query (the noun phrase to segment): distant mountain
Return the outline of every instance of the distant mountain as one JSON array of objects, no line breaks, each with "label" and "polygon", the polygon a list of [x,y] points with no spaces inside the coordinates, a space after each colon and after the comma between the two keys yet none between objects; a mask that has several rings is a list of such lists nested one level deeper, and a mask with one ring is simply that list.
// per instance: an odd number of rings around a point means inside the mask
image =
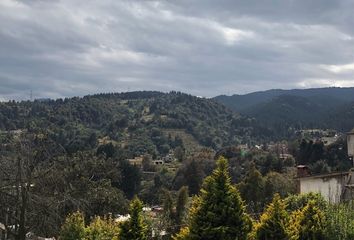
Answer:
[{"label": "distant mountain", "polygon": [[347,131],[354,127],[354,115],[353,111],[354,101],[354,88],[318,88],[314,89],[305,89],[283,90],[278,89],[252,93],[244,95],[220,96],[213,98],[217,101],[222,103],[231,109],[243,115],[254,117],[266,126],[275,129],[283,131],[287,129],[314,128],[334,128],[343,131]]},{"label": "distant mountain", "polygon": [[226,106],[235,111],[240,112],[256,105],[268,102],[276,97],[283,95],[289,95],[302,97],[306,98],[319,97],[330,97],[336,99],[340,101],[340,103],[345,102],[350,102],[354,101],[354,88],[334,88],[323,88],[301,89],[295,89],[289,90],[275,89],[264,91],[255,92],[243,95],[233,95],[231,96],[221,95],[214,98],[217,101],[222,103]]},{"label": "distant mountain", "polygon": [[333,127],[334,128],[339,130],[345,132],[352,130],[354,127],[354,103],[348,103],[350,104],[345,104],[341,106],[338,106],[334,111],[330,113],[326,119],[328,125]]},{"label": "distant mountain", "polygon": [[344,104],[344,101],[331,97],[316,96],[310,97],[304,97],[289,95],[280,95],[264,103],[258,104],[242,111],[244,115],[252,116],[266,124],[275,127],[282,125],[286,125],[286,127],[304,128],[321,127],[326,127],[327,122],[325,120],[330,113],[335,111],[337,106]]}]

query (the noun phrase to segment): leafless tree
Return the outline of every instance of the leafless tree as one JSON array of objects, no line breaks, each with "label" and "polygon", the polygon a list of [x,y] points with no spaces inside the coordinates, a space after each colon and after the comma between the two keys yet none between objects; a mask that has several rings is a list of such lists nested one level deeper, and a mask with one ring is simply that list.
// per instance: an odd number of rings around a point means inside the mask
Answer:
[{"label": "leafless tree", "polygon": [[52,141],[44,134],[37,134],[22,132],[13,137],[8,141],[2,144],[1,150],[0,161],[0,222],[3,222],[6,232],[3,239],[8,239],[25,240],[29,222],[34,215],[32,211],[35,205],[40,205],[43,199],[35,193],[34,189],[36,188],[35,184],[36,180],[42,178],[50,172],[55,163],[54,159],[61,154],[64,150]]}]

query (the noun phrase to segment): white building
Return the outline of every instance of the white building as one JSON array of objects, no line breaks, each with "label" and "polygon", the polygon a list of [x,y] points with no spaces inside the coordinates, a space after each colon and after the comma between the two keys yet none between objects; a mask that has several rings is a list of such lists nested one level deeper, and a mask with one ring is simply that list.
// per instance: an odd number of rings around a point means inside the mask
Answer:
[{"label": "white building", "polygon": [[351,132],[347,133],[347,143],[348,153],[349,159],[350,157],[352,161],[353,160],[354,152],[354,128]]},{"label": "white building", "polygon": [[320,193],[324,198],[326,200],[332,203],[338,203],[348,198],[348,193],[350,190],[348,185],[348,181],[350,180],[349,176],[352,175],[352,172],[336,172],[338,173],[323,174],[315,175],[299,176],[298,181],[298,193],[307,193],[311,192]]},{"label": "white building", "polygon": [[[342,201],[350,200],[354,199],[354,168],[347,172],[339,172],[326,174],[312,175],[309,172],[308,167],[300,164],[297,168],[298,193],[306,193],[313,192],[320,193],[324,198],[330,202],[334,203],[338,203]],[[354,154],[354,131],[350,131],[347,135],[348,156],[352,161]]]}]

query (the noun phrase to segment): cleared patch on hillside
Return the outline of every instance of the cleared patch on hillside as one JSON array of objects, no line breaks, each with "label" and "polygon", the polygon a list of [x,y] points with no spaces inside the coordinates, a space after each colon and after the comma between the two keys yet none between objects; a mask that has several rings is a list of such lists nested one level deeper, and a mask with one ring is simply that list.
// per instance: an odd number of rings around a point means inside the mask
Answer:
[{"label": "cleared patch on hillside", "polygon": [[204,146],[200,145],[198,141],[190,134],[181,129],[164,129],[162,130],[165,135],[168,136],[170,135],[173,139],[177,137],[177,136],[182,139],[184,147],[185,147],[186,153],[188,155],[192,153],[196,152],[202,149],[203,147]]}]

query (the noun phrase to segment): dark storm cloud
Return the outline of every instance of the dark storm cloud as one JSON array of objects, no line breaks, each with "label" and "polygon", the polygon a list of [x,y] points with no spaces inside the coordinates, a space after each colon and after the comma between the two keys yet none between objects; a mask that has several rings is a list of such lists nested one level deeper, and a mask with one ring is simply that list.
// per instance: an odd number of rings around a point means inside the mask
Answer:
[{"label": "dark storm cloud", "polygon": [[61,97],[103,92],[135,90],[159,90],[164,91],[177,90],[203,96],[211,96],[228,93],[241,93],[272,88],[293,88],[354,85],[354,36],[352,11],[354,4],[352,0],[334,1],[330,0],[302,1],[287,0],[243,1],[227,0],[132,1],[122,1],[106,0],[101,1],[67,0],[56,1],[42,0],[23,1],[3,0],[0,3],[0,100],[9,99],[27,99],[31,89],[36,97]]}]

